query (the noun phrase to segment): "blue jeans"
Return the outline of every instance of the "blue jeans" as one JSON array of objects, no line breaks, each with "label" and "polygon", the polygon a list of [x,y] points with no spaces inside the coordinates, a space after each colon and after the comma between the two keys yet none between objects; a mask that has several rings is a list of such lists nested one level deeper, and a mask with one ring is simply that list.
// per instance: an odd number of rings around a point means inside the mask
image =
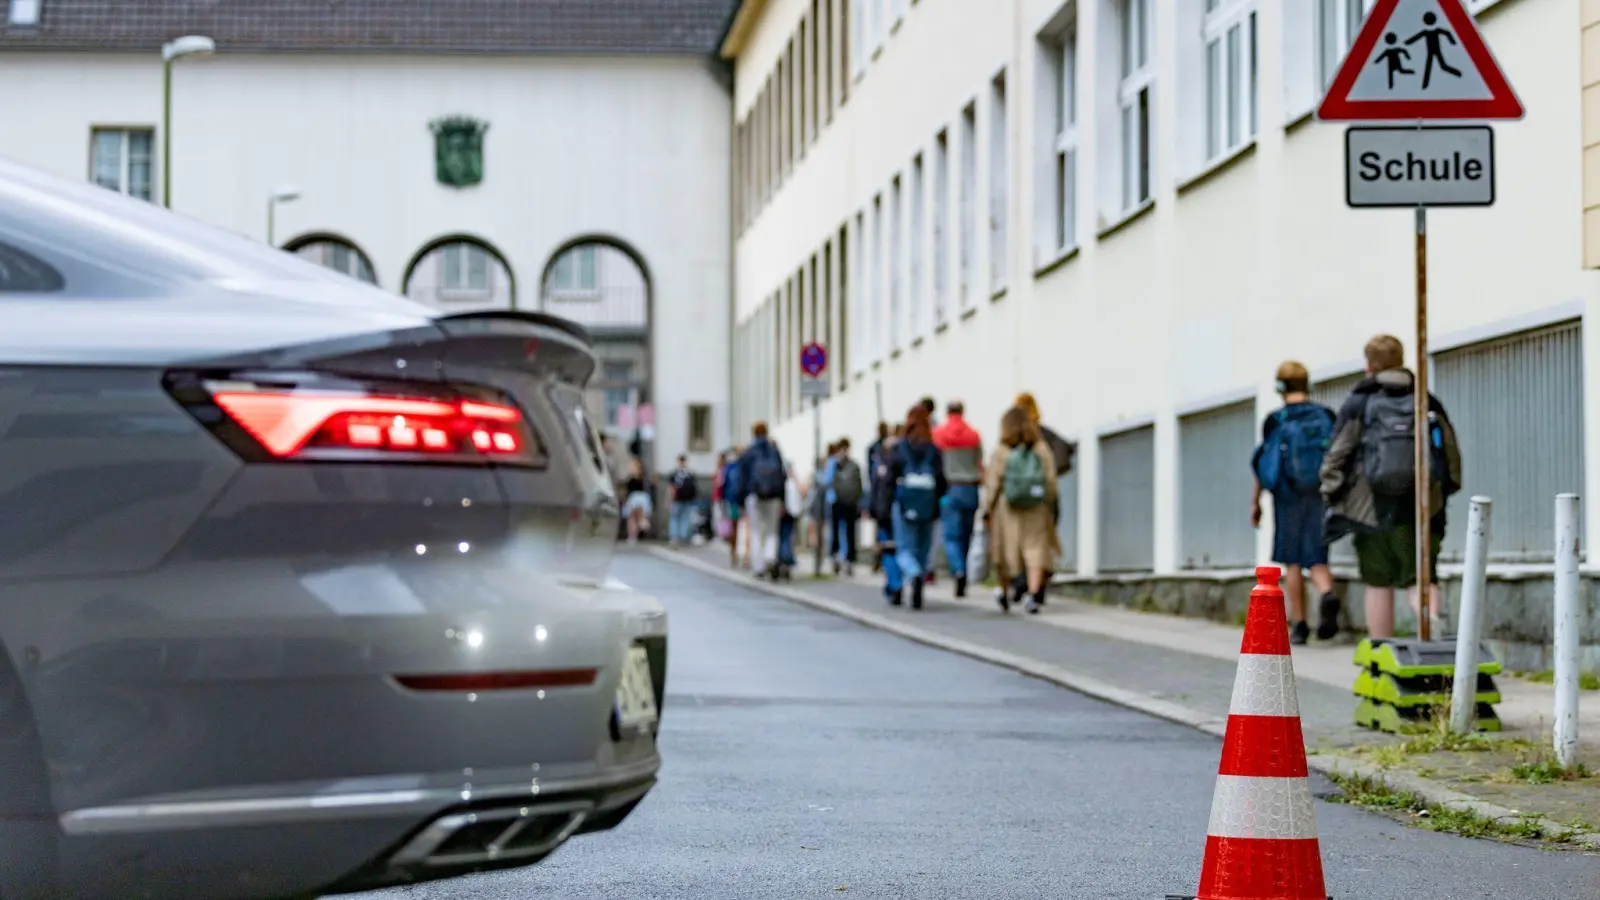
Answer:
[{"label": "blue jeans", "polygon": [[780,521],[779,530],[779,542],[778,561],[784,566],[792,566],[796,564],[793,539],[797,520],[784,514]]},{"label": "blue jeans", "polygon": [[966,573],[966,563],[973,536],[975,518],[979,503],[979,492],[977,484],[951,484],[948,489],[941,511],[941,525],[947,563],[953,577],[963,577]]},{"label": "blue jeans", "polygon": [[671,505],[669,524],[669,537],[672,542],[679,543],[687,543],[692,535],[694,516],[696,505],[692,500],[687,502],[675,502]]},{"label": "blue jeans", "polygon": [[902,589],[903,583],[900,567],[895,553],[883,553],[881,548],[894,540],[893,532],[887,523],[877,523],[876,538],[880,552],[881,562],[886,578],[886,584],[885,588],[887,593],[895,593]]},{"label": "blue jeans", "polygon": [[934,521],[911,522],[905,519],[897,505],[894,516],[897,570],[891,577],[891,591],[899,589],[898,579],[917,580],[925,575],[934,537]]}]

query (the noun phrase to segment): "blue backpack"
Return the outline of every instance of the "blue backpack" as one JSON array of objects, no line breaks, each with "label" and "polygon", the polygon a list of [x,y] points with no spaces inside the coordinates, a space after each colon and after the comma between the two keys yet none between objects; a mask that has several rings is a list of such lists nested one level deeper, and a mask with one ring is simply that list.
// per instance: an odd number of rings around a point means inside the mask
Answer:
[{"label": "blue backpack", "polygon": [[1284,408],[1275,414],[1277,426],[1257,457],[1256,474],[1262,488],[1273,494],[1316,495],[1320,489],[1320,470],[1324,456],[1332,441],[1333,417],[1325,407],[1313,403]]},{"label": "blue backpack", "polygon": [[907,444],[902,444],[901,449],[905,462],[902,474],[897,485],[896,500],[904,517],[909,523],[931,522],[937,515],[936,491],[937,485],[935,462],[936,453],[931,446],[918,450]]}]

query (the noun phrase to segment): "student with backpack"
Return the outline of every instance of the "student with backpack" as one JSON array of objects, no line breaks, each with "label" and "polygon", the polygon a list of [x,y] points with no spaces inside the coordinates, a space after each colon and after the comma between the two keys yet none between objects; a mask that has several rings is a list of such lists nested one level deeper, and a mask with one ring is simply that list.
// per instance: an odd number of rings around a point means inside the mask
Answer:
[{"label": "student with backpack", "polygon": [[885,567],[888,575],[884,592],[891,606],[902,605],[905,585],[909,582],[911,609],[922,609],[926,574],[942,500],[948,489],[941,453],[932,440],[928,411],[919,405],[909,411],[903,437],[888,454],[888,485],[893,494],[893,517],[896,568]]},{"label": "student with backpack", "polygon": [[1430,465],[1429,530],[1431,571],[1423,574],[1428,586],[1428,614],[1434,621],[1436,634],[1442,633],[1436,562],[1445,531],[1445,501],[1461,488],[1461,457],[1455,433],[1443,404],[1430,393],[1426,428],[1418,429],[1414,410],[1416,378],[1404,365],[1404,346],[1394,336],[1380,335],[1368,342],[1365,351],[1367,377],[1357,385],[1341,407],[1334,424],[1332,441],[1320,471],[1320,490],[1328,509],[1326,536],[1329,543],[1352,533],[1361,577],[1366,587],[1364,602],[1369,633],[1377,639],[1394,636],[1394,589],[1412,588],[1411,604],[1420,619],[1422,595],[1417,591],[1415,514],[1416,500],[1414,453],[1419,430],[1427,442]]},{"label": "student with backpack", "polygon": [[[986,467],[984,516],[1000,589],[996,599],[1002,611],[1009,611],[1013,602],[1025,602],[1029,614],[1038,614],[1047,585],[1046,574],[1054,568],[1057,545],[1054,510],[1058,499],[1055,457],[1034,418],[1022,407],[1013,407],[1001,418],[1000,441]],[[1024,577],[1023,589],[1013,589],[1013,577]]]},{"label": "student with backpack", "polygon": [[1324,528],[1325,507],[1320,494],[1320,468],[1332,439],[1335,416],[1332,410],[1309,399],[1309,372],[1300,362],[1286,361],[1277,369],[1276,388],[1285,405],[1268,416],[1262,424],[1262,442],[1255,450],[1250,461],[1254,479],[1251,512],[1252,527],[1259,527],[1262,514],[1261,497],[1264,491],[1272,496],[1275,528],[1272,560],[1285,566],[1285,594],[1289,603],[1292,645],[1305,645],[1311,633],[1306,614],[1305,574],[1307,570],[1319,595],[1317,639],[1330,640],[1338,635],[1341,602],[1334,592]]},{"label": "student with backpack", "polygon": [[842,438],[836,446],[836,452],[829,462],[828,475],[829,479],[831,528],[834,541],[834,572],[852,576],[857,558],[857,539],[862,502],[865,498],[865,482],[862,470],[850,455],[851,446],[848,438]]},{"label": "student with backpack", "polygon": [[750,508],[749,535],[752,569],[758,577],[766,576],[776,581],[779,575],[779,529],[785,509],[786,484],[788,480],[785,463],[776,445],[770,439],[766,422],[756,422],[752,428],[752,441],[739,459],[736,480],[742,493],[735,497],[738,505]]}]

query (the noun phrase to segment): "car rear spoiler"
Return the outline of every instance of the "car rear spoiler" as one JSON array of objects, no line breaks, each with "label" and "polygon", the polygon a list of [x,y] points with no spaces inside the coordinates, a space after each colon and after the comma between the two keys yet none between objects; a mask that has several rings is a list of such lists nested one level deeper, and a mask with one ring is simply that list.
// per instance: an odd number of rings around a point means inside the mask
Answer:
[{"label": "car rear spoiler", "polygon": [[593,347],[593,337],[587,329],[575,322],[542,312],[514,310],[487,310],[440,316],[435,320],[448,334],[484,333],[505,332],[518,329],[494,328],[494,324],[507,325],[517,324],[555,330],[581,342],[586,349]]}]

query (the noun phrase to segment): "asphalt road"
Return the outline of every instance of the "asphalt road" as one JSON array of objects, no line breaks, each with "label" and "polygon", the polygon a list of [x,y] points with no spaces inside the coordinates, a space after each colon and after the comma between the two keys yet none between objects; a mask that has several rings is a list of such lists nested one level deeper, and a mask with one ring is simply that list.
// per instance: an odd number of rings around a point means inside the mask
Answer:
[{"label": "asphalt road", "polygon": [[[1154,898],[1195,889],[1220,748],[1216,739],[1009,672],[911,643],[649,557],[619,558],[616,576],[668,605],[672,629],[662,783],[627,823],[611,833],[579,838],[538,867],[392,891],[385,896],[445,900],[644,898],[711,900],[826,897],[905,898],[909,900]],[[1319,803],[1317,812],[1330,894],[1367,900],[1562,900],[1600,896],[1600,859],[1429,833],[1342,805]]]}]

